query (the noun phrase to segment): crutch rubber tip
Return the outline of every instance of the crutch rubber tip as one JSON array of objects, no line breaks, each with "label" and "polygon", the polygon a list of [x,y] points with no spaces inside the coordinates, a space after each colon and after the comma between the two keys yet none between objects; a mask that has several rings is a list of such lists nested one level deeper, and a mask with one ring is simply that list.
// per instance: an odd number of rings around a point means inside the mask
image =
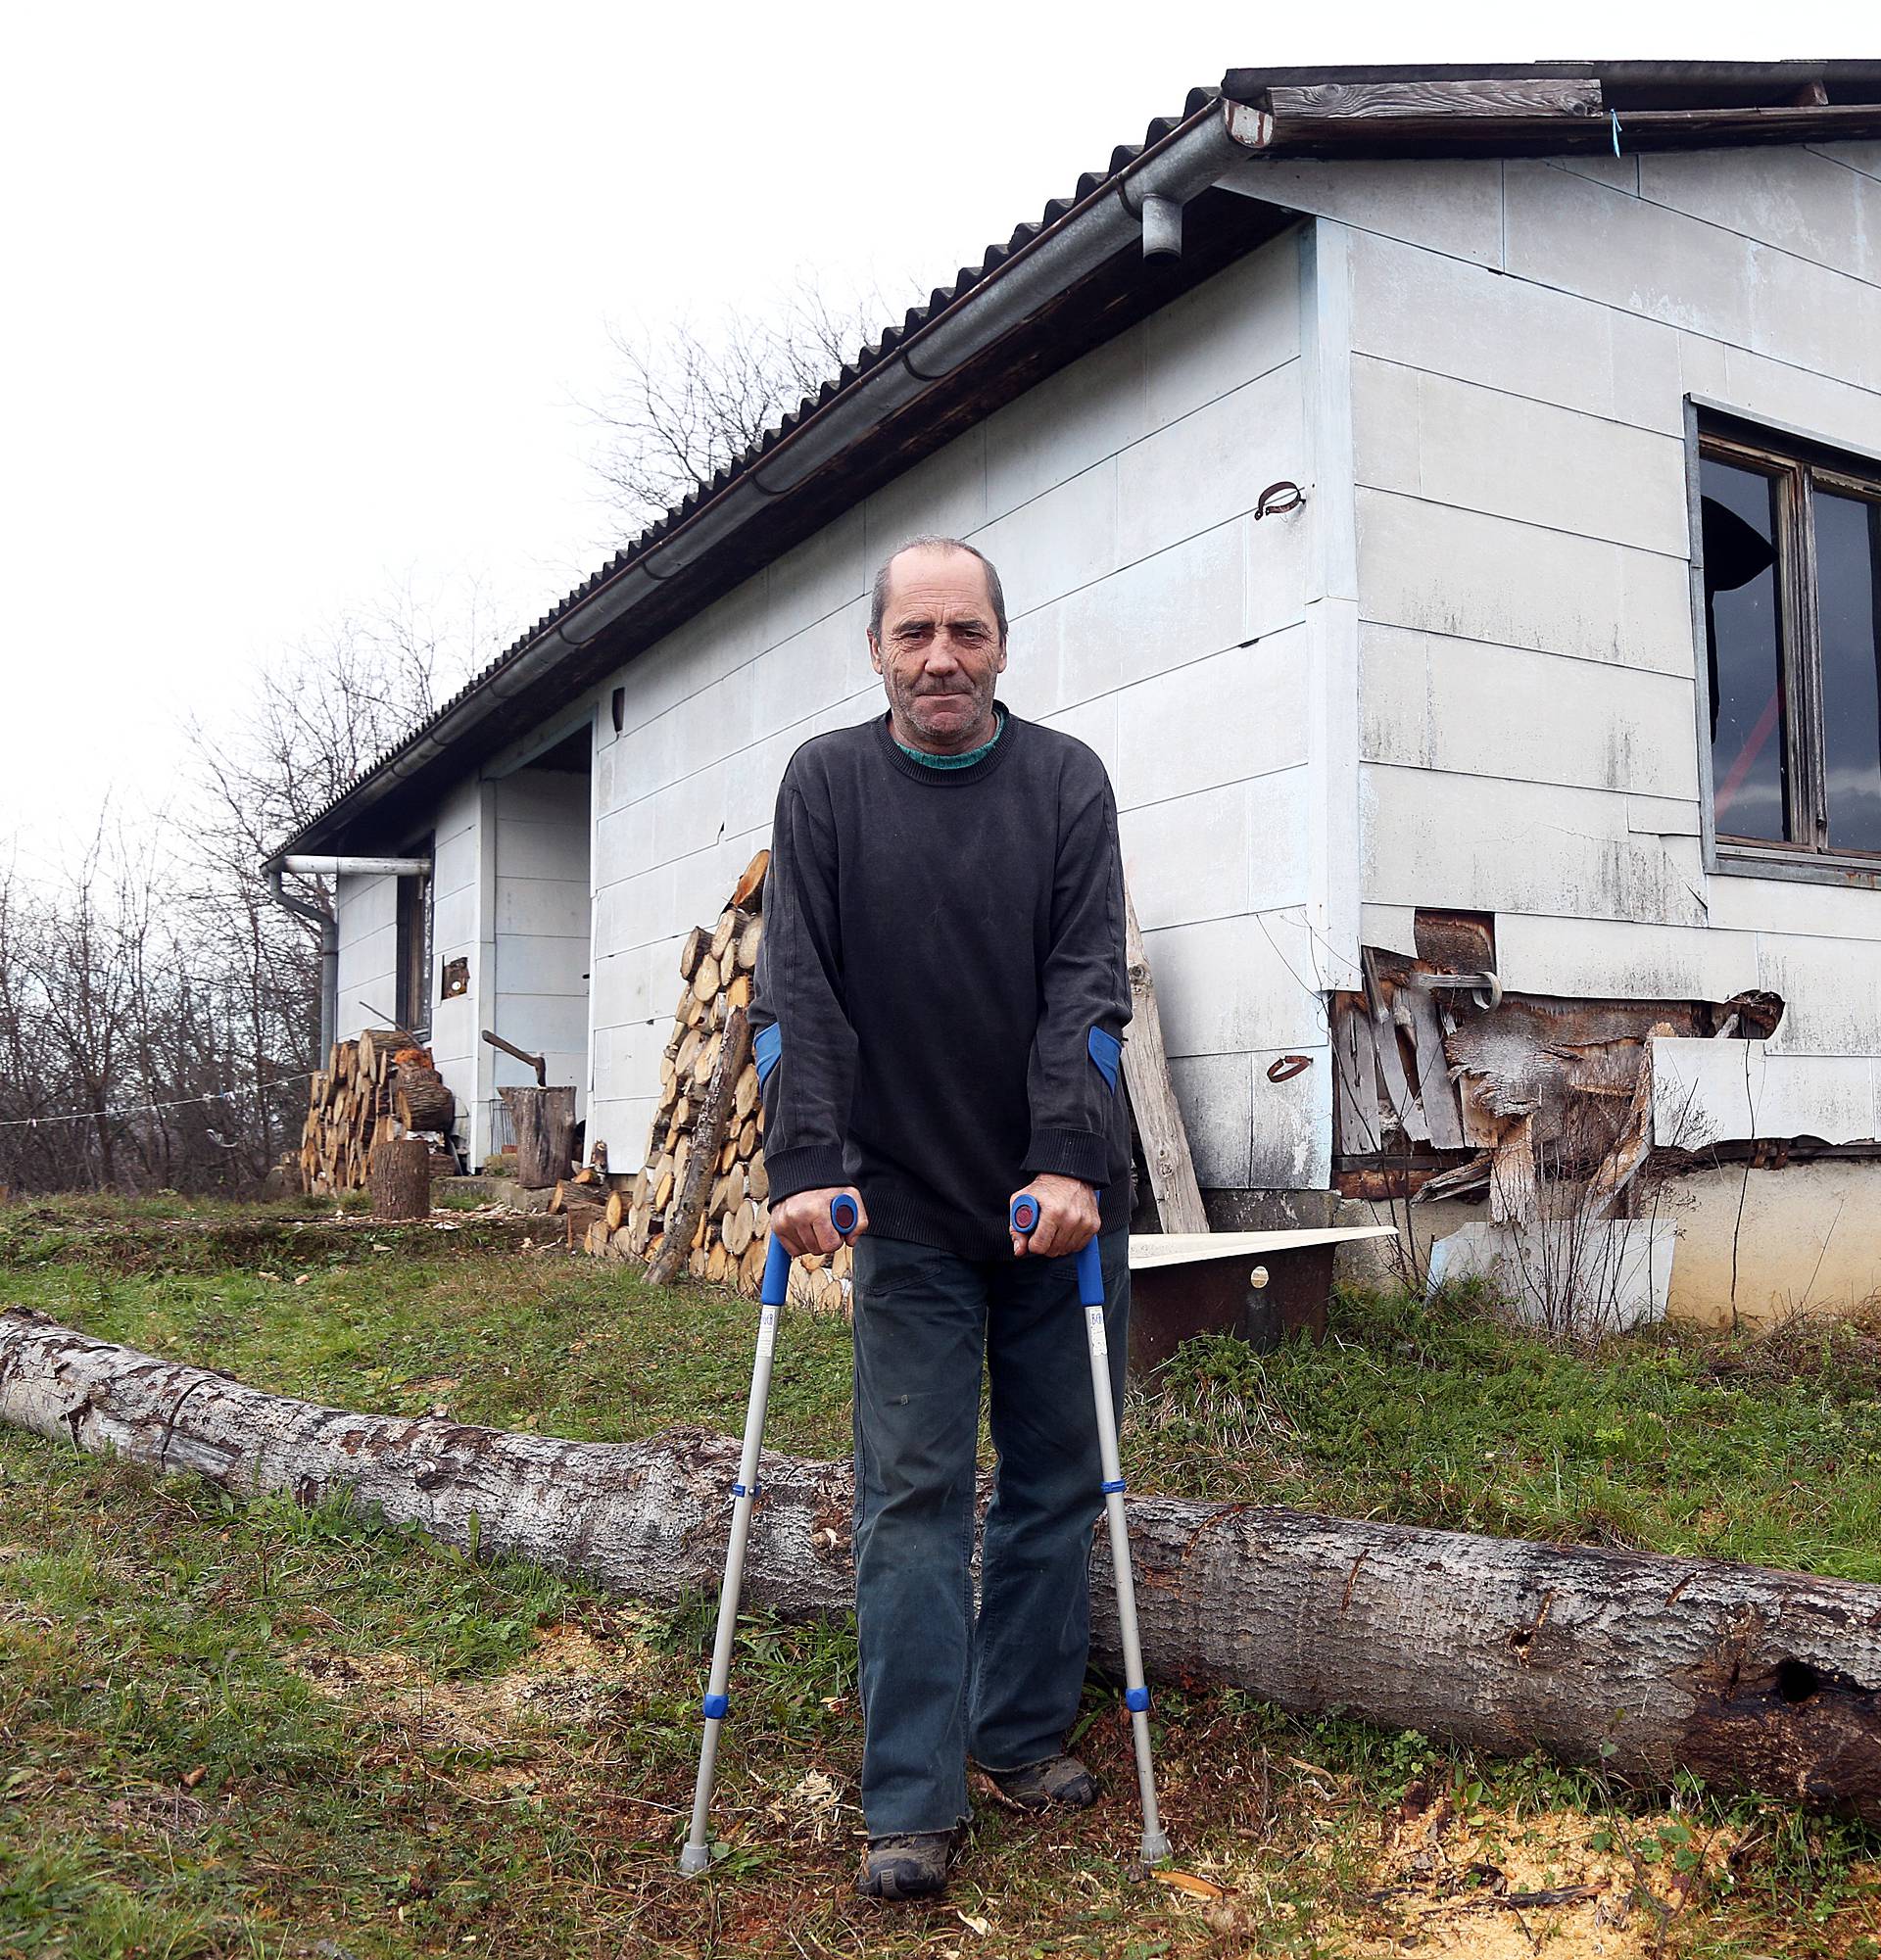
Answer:
[{"label": "crutch rubber tip", "polygon": [[711,1861],[709,1847],[703,1844],[694,1844],[689,1842],[682,1849],[679,1864],[680,1873],[689,1876],[697,1876],[707,1870]]},{"label": "crutch rubber tip", "polygon": [[704,1718],[708,1720],[722,1719],[727,1715],[729,1708],[729,1696],[721,1694],[717,1695],[709,1694],[703,1697],[701,1706]]},{"label": "crutch rubber tip", "polygon": [[1170,1840],[1166,1833],[1160,1831],[1152,1835],[1146,1834],[1142,1841],[1142,1863],[1151,1866],[1160,1863],[1171,1855]]},{"label": "crutch rubber tip", "polygon": [[1127,1688],[1124,1699],[1126,1707],[1133,1713],[1146,1711],[1150,1705],[1150,1694],[1146,1687]]}]

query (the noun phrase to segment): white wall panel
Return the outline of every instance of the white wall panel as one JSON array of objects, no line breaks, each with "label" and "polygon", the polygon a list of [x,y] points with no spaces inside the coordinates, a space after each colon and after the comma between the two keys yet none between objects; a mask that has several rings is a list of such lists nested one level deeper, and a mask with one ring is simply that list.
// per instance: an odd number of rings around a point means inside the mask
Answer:
[{"label": "white wall panel", "polygon": [[1684,558],[1688,549],[1683,446],[1679,439],[1406,366],[1360,357],[1354,363],[1354,412],[1357,481],[1363,485]]},{"label": "white wall panel", "polygon": [[1120,806],[1126,808],[1306,763],[1306,631],[1296,626],[1249,647],[1237,646],[1120,692],[1117,749],[1112,775]]},{"label": "white wall panel", "polygon": [[1684,678],[1559,656],[1530,648],[1496,646],[1370,624],[1362,629],[1363,699],[1362,737],[1365,760],[1476,775],[1623,791],[1676,802],[1680,815],[1671,830],[1697,835],[1697,755],[1692,686]]},{"label": "white wall panel", "polygon": [[1296,362],[1288,362],[1212,401],[1125,452],[1118,460],[1118,546],[1121,561],[1129,563],[1253,508],[1260,489],[1273,480],[1304,476],[1301,429],[1300,379]]},{"label": "white wall panel", "polygon": [[1341,162],[1254,159],[1234,167],[1221,181],[1244,194],[1293,210],[1339,218],[1351,225],[1492,266],[1502,260],[1502,166],[1498,160]]},{"label": "white wall panel", "polygon": [[1702,1141],[1811,1136],[1828,1143],[1881,1140],[1881,1121],[1877,1118],[1876,1065],[1872,1057],[1806,1057],[1769,1054],[1761,1041],[1654,1039],[1655,1141],[1691,1148]]},{"label": "white wall panel", "polygon": [[1640,192],[1646,199],[1871,282],[1881,280],[1881,189],[1873,180],[1805,146],[1773,145],[1751,149],[1643,154],[1638,161]]},{"label": "white wall panel", "polygon": [[1689,676],[1694,668],[1688,564],[1682,559],[1362,487],[1358,494],[1361,611],[1365,619],[1503,645],[1525,646]]},{"label": "white wall panel", "polygon": [[1362,804],[1365,830],[1364,897],[1371,902],[1689,925],[1705,924],[1697,839],[1639,837],[1628,830],[1625,797],[1606,792],[1368,763],[1362,766]]},{"label": "white wall panel", "polygon": [[1499,913],[1496,923],[1496,966],[1507,988],[1574,998],[1695,999],[1720,1002],[1759,984],[1756,935],[1704,926],[1684,927],[1513,912]]}]

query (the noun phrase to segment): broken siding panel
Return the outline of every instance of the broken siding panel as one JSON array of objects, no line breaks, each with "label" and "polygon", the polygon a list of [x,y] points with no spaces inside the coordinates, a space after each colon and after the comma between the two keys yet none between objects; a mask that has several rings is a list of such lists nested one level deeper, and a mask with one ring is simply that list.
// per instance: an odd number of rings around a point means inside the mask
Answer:
[{"label": "broken siding panel", "polygon": [[1699,855],[1695,839],[1643,837],[1627,831],[1625,797],[1596,791],[1367,763],[1361,769],[1366,901],[1696,926],[1704,924]]},{"label": "broken siding panel", "polygon": [[1450,505],[1684,558],[1688,550],[1683,444],[1678,435],[1646,430],[1393,362],[1359,356],[1353,364],[1357,480],[1368,487],[1423,497]]},{"label": "broken siding panel", "polygon": [[1834,1145],[1881,1139],[1881,1112],[1877,1111],[1876,1062],[1870,1057],[1771,1055],[1764,1042],[1659,1038],[1652,1043],[1655,1089],[1654,1136],[1659,1146],[1692,1148],[1695,1134],[1707,1142],[1809,1136]]},{"label": "broken siding panel", "polygon": [[1563,658],[1536,649],[1495,646],[1369,623],[1361,631],[1364,760],[1627,792],[1640,797],[1672,800],[1688,815],[1671,826],[1697,835],[1697,758],[1692,686],[1681,677]]},{"label": "broken siding panel", "polygon": [[1497,916],[1497,973],[1511,990],[1583,998],[1727,1000],[1760,984],[1755,934],[1702,926],[1683,927],[1510,912]]},{"label": "broken siding panel", "polygon": [[1760,932],[1757,936],[1760,986],[1787,1002],[1785,1015],[1766,1045],[1769,1055],[1881,1056],[1881,959],[1874,944]]}]

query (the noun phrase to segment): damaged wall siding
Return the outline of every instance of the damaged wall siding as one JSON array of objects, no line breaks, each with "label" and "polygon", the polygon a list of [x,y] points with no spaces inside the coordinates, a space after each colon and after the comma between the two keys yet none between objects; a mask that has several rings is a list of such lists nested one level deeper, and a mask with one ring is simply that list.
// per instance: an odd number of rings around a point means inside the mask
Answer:
[{"label": "damaged wall siding", "polygon": [[[1360,566],[1364,937],[1409,953],[1411,908],[1447,905],[1494,911],[1500,974],[1509,988],[1558,996],[1719,1000],[1758,987],[1788,1003],[1781,1025],[1753,1058],[1756,1094],[1741,1089],[1746,1047],[1700,1059],[1719,1134],[1881,1135],[1881,892],[1704,873],[1681,397],[1687,392],[1881,452],[1881,287],[1872,213],[1881,210],[1881,145],[1802,150],[1402,167],[1360,167],[1366,203],[1353,208],[1352,375]],[[1329,206],[1344,166],[1325,165],[1314,177]]]},{"label": "damaged wall siding", "polygon": [[[968,536],[999,565],[1011,613],[1010,665],[1000,692],[1016,710],[1085,739],[1104,759],[1117,789],[1126,857],[1158,988],[1172,1072],[1204,1185],[1326,1185],[1329,1073],[1323,1062],[1281,1087],[1267,1082],[1267,1066],[1286,1052],[1326,1052],[1306,905],[1310,895],[1309,677],[1300,517],[1251,518],[1259,489],[1277,478],[1303,480],[1298,244],[1284,236],[1038,387],[830,526],[614,676],[598,697],[594,1106],[590,1129],[629,1162],[645,1141],[685,931],[714,916],[751,852],[766,841],[778,779],[792,750],[809,736],[869,717],[882,703],[866,648],[867,584],[880,557],[911,533]],[[624,730],[614,737],[608,694],[625,688]]]}]

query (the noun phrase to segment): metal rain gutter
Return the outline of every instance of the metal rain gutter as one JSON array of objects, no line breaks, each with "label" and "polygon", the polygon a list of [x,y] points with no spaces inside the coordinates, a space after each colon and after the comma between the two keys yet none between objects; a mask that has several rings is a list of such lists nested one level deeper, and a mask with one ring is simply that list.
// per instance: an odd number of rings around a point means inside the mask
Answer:
[{"label": "metal rain gutter", "polygon": [[[1021,324],[1040,305],[1143,235],[1147,252],[1169,254],[1172,226],[1180,250],[1180,207],[1272,140],[1273,119],[1262,110],[1218,98],[1174,129],[992,269],[971,290],[908,336],[894,353],[812,413],[767,454],[651,546],[375,773],[384,792],[421,770],[497,707],[528,689],[565,657],[619,622],[659,584],[691,567],[775,500],[796,488],[871,431]],[[1150,205],[1151,232],[1144,234],[1145,204]]]}]

